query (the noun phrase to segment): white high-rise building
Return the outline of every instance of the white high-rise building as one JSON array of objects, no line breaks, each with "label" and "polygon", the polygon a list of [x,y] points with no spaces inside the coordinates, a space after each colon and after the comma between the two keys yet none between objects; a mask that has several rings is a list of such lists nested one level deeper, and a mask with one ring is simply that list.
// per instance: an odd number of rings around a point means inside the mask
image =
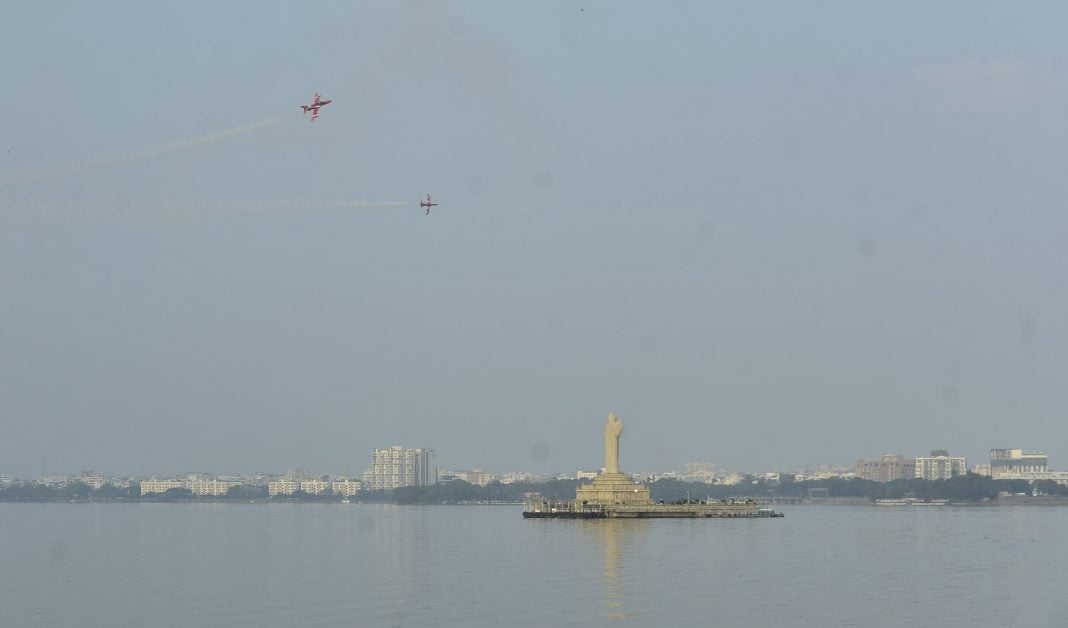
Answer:
[{"label": "white high-rise building", "polygon": [[394,446],[387,449],[373,449],[371,466],[364,474],[364,485],[367,490],[388,490],[408,486],[424,486],[437,483],[437,469],[434,465],[436,456],[434,450],[421,448],[405,449],[400,446]]},{"label": "white high-rise building", "polygon": [[956,476],[966,475],[967,471],[966,461],[965,457],[950,457],[947,450],[934,450],[929,457],[916,457],[915,462],[915,477],[920,479],[933,480],[946,480]]}]

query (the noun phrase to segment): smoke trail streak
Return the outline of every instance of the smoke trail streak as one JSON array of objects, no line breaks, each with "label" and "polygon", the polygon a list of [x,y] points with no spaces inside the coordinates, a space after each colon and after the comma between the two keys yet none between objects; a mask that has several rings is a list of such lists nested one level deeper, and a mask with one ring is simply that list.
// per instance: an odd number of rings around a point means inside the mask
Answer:
[{"label": "smoke trail streak", "polygon": [[275,125],[292,116],[281,116],[210,133],[196,137],[177,140],[160,146],[111,155],[90,158],[64,166],[41,171],[7,176],[0,179],[0,186],[18,182],[46,179],[78,173],[90,170],[99,169],[167,154],[198,146],[217,143],[254,131]]},{"label": "smoke trail streak", "polygon": [[417,206],[417,201],[411,201],[407,202],[399,201],[364,201],[354,200],[352,201],[318,201],[304,204],[303,206],[308,209],[343,209],[366,208],[378,208],[401,207],[409,206],[413,207]]},{"label": "smoke trail streak", "polygon": [[318,200],[296,199],[276,199],[257,201],[226,201],[222,200],[188,203],[189,206],[222,211],[253,211],[257,210],[276,211],[308,211],[385,208],[400,207],[418,207],[418,201],[378,201],[356,200]]},{"label": "smoke trail streak", "polygon": [[418,208],[418,200],[408,201],[380,201],[349,199],[310,199],[288,198],[264,199],[175,199],[155,199],[143,203],[133,200],[130,205],[142,209],[130,210],[130,214],[155,214],[161,212],[175,216],[185,214],[194,215],[202,217],[214,214],[236,214],[318,212],[386,209],[391,208]]},{"label": "smoke trail streak", "polygon": [[387,201],[324,199],[305,199],[287,198],[263,200],[203,199],[157,199],[145,200],[122,197],[113,202],[95,203],[78,202],[75,206],[62,200],[50,199],[35,200],[31,203],[4,207],[0,214],[0,223],[5,219],[55,217],[109,220],[150,219],[158,218],[203,220],[228,215],[248,216],[278,214],[308,214],[327,212],[348,212],[356,210],[382,210],[390,208],[411,208],[414,213],[422,214],[417,201]]}]

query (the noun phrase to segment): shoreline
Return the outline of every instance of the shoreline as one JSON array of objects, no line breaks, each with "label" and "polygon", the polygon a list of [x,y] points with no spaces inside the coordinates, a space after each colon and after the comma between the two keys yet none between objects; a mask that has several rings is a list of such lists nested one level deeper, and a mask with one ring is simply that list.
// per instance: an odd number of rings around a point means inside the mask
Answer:
[{"label": "shoreline", "polygon": [[[165,500],[149,499],[96,499],[74,500],[0,500],[0,504],[295,504],[350,505],[354,504],[371,505],[381,504],[405,506],[523,506],[522,501],[469,501],[429,503],[385,501],[355,501],[346,502],[331,500],[283,500],[261,499],[204,499]],[[1018,506],[1041,507],[1068,507],[1068,496],[1027,497],[1015,496],[978,502],[959,501],[911,502],[893,500],[882,503],[866,498],[838,498],[793,500],[781,502],[774,500],[756,500],[763,505],[846,506],[868,506],[883,509],[899,509],[909,507],[1007,507]]]}]

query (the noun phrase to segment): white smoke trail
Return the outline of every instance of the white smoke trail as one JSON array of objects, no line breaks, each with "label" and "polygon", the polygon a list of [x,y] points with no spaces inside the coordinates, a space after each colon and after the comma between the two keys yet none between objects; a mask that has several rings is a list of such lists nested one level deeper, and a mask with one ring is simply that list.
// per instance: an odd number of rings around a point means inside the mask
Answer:
[{"label": "white smoke trail", "polygon": [[51,198],[35,199],[31,202],[6,206],[0,212],[0,221],[11,218],[46,217],[78,218],[94,220],[168,219],[181,220],[185,219],[202,220],[215,216],[235,215],[252,217],[258,215],[335,212],[348,212],[358,210],[384,210],[390,208],[411,208],[414,213],[422,214],[422,210],[418,209],[418,200],[408,201],[379,201],[346,199],[307,199],[287,198],[263,200],[207,199],[157,199],[145,200],[134,198],[120,197],[111,202],[79,202],[73,205],[65,200]]},{"label": "white smoke trail", "polygon": [[297,199],[272,199],[274,200],[246,201],[220,200],[212,201],[187,203],[188,206],[221,211],[254,211],[258,210],[273,211],[309,211],[386,208],[399,207],[418,207],[418,201],[379,201],[357,200],[319,200]]},{"label": "white smoke trail", "polygon": [[[175,141],[163,146],[126,153],[106,160],[101,160],[101,165],[111,165],[165,154],[178,151],[197,146],[217,143],[249,132],[275,125],[291,117],[292,116],[281,116],[220,131],[213,132],[202,136]],[[90,167],[96,167],[96,163]]]},{"label": "white smoke trail", "polygon": [[177,140],[164,145],[106,156],[93,157],[63,166],[35,172],[11,175],[0,179],[0,186],[21,182],[59,177],[91,170],[100,169],[138,160],[159,156],[199,146],[221,142],[243,134],[275,125],[292,116],[281,116],[210,133],[196,137]]},{"label": "white smoke trail", "polygon": [[307,209],[343,209],[403,207],[408,206],[415,207],[418,203],[415,201],[406,202],[402,201],[392,201],[335,200],[331,201],[315,201],[311,202],[303,201],[295,201],[292,207],[296,209],[304,208]]},{"label": "white smoke trail", "polygon": [[368,210],[406,207],[418,208],[418,200],[408,201],[381,201],[346,199],[317,199],[278,198],[274,199],[155,199],[142,205],[135,200],[130,204],[143,208],[131,212],[149,214],[161,212],[173,215],[189,214],[201,215],[232,213],[241,214],[346,211],[364,209]]}]

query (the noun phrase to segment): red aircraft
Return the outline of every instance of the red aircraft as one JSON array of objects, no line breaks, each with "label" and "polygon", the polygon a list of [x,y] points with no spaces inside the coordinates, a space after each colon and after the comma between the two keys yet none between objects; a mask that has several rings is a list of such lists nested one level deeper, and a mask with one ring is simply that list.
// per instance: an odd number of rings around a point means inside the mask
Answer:
[{"label": "red aircraft", "polygon": [[420,207],[426,207],[426,215],[429,215],[430,211],[433,206],[438,206],[438,203],[433,203],[431,199],[431,195],[428,193],[426,196],[426,200],[420,202]]},{"label": "red aircraft", "polygon": [[313,101],[310,105],[300,105],[306,115],[310,111],[312,112],[311,121],[315,121],[318,116],[320,107],[330,104],[333,100],[321,100],[319,93],[315,93]]}]

